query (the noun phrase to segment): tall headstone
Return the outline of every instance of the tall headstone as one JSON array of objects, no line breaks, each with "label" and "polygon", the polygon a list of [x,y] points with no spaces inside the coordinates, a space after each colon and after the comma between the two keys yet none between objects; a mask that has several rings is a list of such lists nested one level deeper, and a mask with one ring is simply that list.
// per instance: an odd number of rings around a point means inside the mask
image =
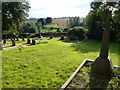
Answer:
[{"label": "tall headstone", "polygon": [[107,15],[106,20],[105,20],[103,25],[104,27],[104,29],[102,39],[100,51],[99,57],[97,57],[93,64],[92,68],[95,74],[101,75],[105,76],[110,77],[110,76],[112,72],[112,70],[110,60],[108,57],[109,45],[109,32],[111,28],[111,23],[110,19],[111,21],[111,16],[112,12],[110,10]]}]

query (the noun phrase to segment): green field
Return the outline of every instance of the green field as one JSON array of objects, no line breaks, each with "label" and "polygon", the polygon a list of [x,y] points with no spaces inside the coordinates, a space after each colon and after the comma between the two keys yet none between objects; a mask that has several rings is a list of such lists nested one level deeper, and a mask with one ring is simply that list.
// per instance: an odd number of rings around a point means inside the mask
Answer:
[{"label": "green field", "polygon": [[[84,42],[86,41],[83,41],[78,43],[74,43],[59,41],[59,38],[54,38],[50,40],[46,39],[42,40],[40,44],[35,45],[31,46],[28,46],[24,48],[23,47],[20,53],[18,49],[6,50],[2,51],[2,65],[3,63],[2,72],[2,82],[3,88],[48,88],[57,88],[61,87],[64,83],[74,71],[82,62],[85,59],[89,59],[94,60],[98,55],[99,54],[100,42],[91,40]],[[111,57],[113,64],[118,66],[118,47],[116,43],[110,43],[110,51],[109,56]]]},{"label": "green field", "polygon": [[59,28],[57,23],[51,23],[49,24],[43,26],[45,27],[50,27]]}]

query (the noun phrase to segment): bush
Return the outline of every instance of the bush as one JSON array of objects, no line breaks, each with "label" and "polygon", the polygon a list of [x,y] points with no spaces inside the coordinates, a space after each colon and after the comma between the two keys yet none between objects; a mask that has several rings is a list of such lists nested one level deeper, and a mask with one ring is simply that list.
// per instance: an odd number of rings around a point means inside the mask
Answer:
[{"label": "bush", "polygon": [[64,36],[62,34],[60,40],[64,40]]},{"label": "bush", "polygon": [[23,29],[24,30],[23,33],[35,33],[37,30],[37,28],[35,24],[31,23],[27,23],[23,24],[22,30]]},{"label": "bush", "polygon": [[68,32],[68,28],[64,28],[63,32]]},{"label": "bush", "polygon": [[68,32],[68,36],[70,40],[83,40],[84,38],[85,33],[86,34],[88,30],[86,28],[82,27],[73,27],[75,28],[71,28]]}]

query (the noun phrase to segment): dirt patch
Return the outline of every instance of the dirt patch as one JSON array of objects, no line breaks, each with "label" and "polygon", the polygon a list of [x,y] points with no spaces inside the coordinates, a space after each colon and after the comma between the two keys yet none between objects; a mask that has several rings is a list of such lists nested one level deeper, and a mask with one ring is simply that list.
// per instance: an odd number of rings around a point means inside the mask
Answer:
[{"label": "dirt patch", "polygon": [[20,44],[15,46],[11,46],[3,47],[3,50],[8,50],[15,49],[19,49],[20,46],[21,45],[21,49],[22,48],[29,47],[26,45],[24,45]]}]

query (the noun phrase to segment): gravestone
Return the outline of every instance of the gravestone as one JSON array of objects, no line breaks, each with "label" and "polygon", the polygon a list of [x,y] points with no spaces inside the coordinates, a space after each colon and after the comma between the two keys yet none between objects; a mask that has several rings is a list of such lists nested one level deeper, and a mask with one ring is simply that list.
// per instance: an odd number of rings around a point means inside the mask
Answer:
[{"label": "gravestone", "polygon": [[27,44],[30,44],[31,42],[29,38],[27,40]]},{"label": "gravestone", "polygon": [[87,41],[88,40],[88,36],[85,35],[84,37],[84,41]]},{"label": "gravestone", "polygon": [[17,45],[15,44],[15,40],[12,40],[12,46],[13,46]]},{"label": "gravestone", "polygon": [[4,37],[3,42],[3,44],[6,44],[6,39]]},{"label": "gravestone", "polygon": [[96,74],[101,76],[110,77],[112,72],[112,70],[110,60],[108,57],[109,45],[109,30],[111,30],[112,29],[111,24],[112,24],[110,20],[111,20],[111,11],[109,11],[107,16],[106,19],[102,25],[104,28],[102,39],[100,51],[99,57],[97,57],[92,66],[93,72],[94,72],[93,75]]},{"label": "gravestone", "polygon": [[35,45],[36,43],[36,42],[33,38],[32,41],[31,45]]},{"label": "gravestone", "polygon": [[61,35],[61,36],[60,40],[64,40],[64,35]]}]

